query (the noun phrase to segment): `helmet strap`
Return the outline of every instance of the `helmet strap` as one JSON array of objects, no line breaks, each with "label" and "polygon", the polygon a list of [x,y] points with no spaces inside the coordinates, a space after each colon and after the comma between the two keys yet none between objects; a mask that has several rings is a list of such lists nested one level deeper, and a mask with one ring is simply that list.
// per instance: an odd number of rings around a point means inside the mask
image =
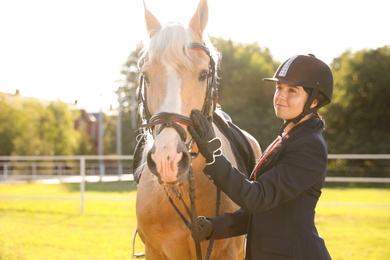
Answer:
[{"label": "helmet strap", "polygon": [[291,119],[286,120],[279,130],[279,136],[282,136],[284,130],[288,124],[292,123],[296,124],[306,116],[315,111],[318,110],[319,107],[317,106],[313,108],[310,108],[312,103],[316,97],[318,93],[318,91],[317,89],[313,89],[304,106],[302,113],[296,117]]}]

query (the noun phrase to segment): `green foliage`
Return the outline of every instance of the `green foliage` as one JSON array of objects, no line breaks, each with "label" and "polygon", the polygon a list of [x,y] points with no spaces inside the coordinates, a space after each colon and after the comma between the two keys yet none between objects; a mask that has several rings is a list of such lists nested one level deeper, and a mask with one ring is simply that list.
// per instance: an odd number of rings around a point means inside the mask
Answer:
[{"label": "green foliage", "polygon": [[0,147],[1,147],[0,151],[0,155],[5,156],[9,156],[14,149],[14,145],[13,140],[20,134],[22,129],[19,127],[20,121],[20,113],[17,111],[0,97]]},{"label": "green foliage", "polygon": [[69,155],[76,154],[79,148],[81,134],[74,129],[74,121],[78,116],[78,112],[70,110],[66,104],[59,101],[55,102],[51,102],[48,106],[44,106],[39,102],[33,99],[23,100],[16,100],[11,103],[3,98],[0,101],[0,155]]},{"label": "green foliage", "polygon": [[54,143],[53,152],[56,155],[70,155],[74,154],[78,149],[79,144],[81,136],[80,132],[76,131],[74,128],[74,122],[81,114],[77,111],[73,111],[69,110],[68,106],[62,102],[58,101],[59,102],[51,102],[47,108],[48,125],[48,131],[47,131],[50,135],[48,136],[49,142]]},{"label": "green foliage", "polygon": [[325,133],[328,143],[330,153],[366,153],[381,154],[390,153],[390,138],[387,127],[390,120],[390,102],[387,100],[390,95],[390,45],[373,50],[363,50],[353,53],[346,51],[339,57],[333,61],[332,66],[335,81],[334,98],[331,105],[329,105],[325,111],[325,116],[327,120],[328,129]]},{"label": "green foliage", "polygon": [[21,128],[25,130],[14,140],[15,147],[11,155],[51,155],[50,151],[54,150],[53,149],[53,143],[47,142],[47,137],[51,134],[46,132],[51,128],[48,121],[47,112],[44,107],[44,106],[37,101],[33,100],[28,100],[22,104],[21,111]]},{"label": "green foliage", "polygon": [[276,138],[278,130],[282,123],[280,119],[276,118],[273,107],[272,102],[274,90],[274,85],[262,81],[262,78],[274,76],[273,75],[279,64],[275,62],[268,48],[260,48],[257,43],[245,44],[237,43],[219,38],[216,38],[212,40],[217,49],[223,55],[218,73],[220,86],[219,89],[219,102],[224,110],[229,114],[236,125],[252,134],[259,142],[264,149],[267,146]]},{"label": "green foliage", "polygon": [[138,107],[136,91],[138,87],[138,81],[139,73],[138,62],[143,46],[141,43],[137,44],[137,45],[135,50],[130,53],[122,67],[121,74],[125,77],[120,86],[118,90],[118,98],[122,103],[122,109],[121,113],[122,119],[122,154],[133,154],[136,143],[137,130],[139,126],[140,122],[137,118],[137,111]]}]

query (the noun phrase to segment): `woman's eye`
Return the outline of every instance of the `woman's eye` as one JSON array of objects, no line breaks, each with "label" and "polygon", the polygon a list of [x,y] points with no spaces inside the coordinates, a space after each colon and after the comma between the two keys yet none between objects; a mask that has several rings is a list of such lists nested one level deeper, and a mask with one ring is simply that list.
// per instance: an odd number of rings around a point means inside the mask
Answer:
[{"label": "woman's eye", "polygon": [[205,81],[207,79],[208,75],[208,71],[204,70],[205,71],[202,71],[199,77],[199,81]]}]

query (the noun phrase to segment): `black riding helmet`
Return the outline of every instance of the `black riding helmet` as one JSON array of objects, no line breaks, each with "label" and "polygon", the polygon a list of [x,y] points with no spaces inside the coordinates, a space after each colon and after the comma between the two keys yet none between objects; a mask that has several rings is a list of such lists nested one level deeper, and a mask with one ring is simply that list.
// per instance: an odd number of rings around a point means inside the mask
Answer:
[{"label": "black riding helmet", "polygon": [[[297,55],[290,58],[280,65],[272,78],[263,78],[263,81],[270,82],[279,82],[294,86],[300,86],[312,89],[311,93],[309,93],[309,97],[304,106],[304,108],[301,114],[295,118],[287,120],[283,125],[280,131],[281,133],[289,122],[298,123],[302,118],[311,113],[316,111],[321,107],[330,103],[332,98],[333,90],[333,76],[329,66],[322,61],[318,59],[312,54],[306,55]],[[323,94],[325,98],[324,102],[319,102],[317,106],[313,108],[310,107],[314,99],[318,97],[319,92]]]}]

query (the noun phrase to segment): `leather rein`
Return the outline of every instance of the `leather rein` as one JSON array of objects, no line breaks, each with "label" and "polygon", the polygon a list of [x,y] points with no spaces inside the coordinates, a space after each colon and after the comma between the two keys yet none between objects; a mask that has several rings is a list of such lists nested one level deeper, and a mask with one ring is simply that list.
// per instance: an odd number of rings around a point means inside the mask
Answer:
[{"label": "leather rein", "polygon": [[[161,112],[151,115],[147,105],[147,93],[144,75],[140,74],[139,86],[137,96],[138,101],[143,105],[143,124],[139,127],[146,129],[152,133],[152,128],[160,124],[160,128],[156,131],[158,135],[165,127],[171,127],[176,130],[182,140],[187,146],[187,148],[193,159],[198,155],[191,152],[191,148],[192,140],[187,143],[187,135],[185,130],[182,126],[193,126],[193,121],[189,118],[180,114],[175,113]],[[191,206],[189,208],[186,204],[177,188],[172,188],[172,190],[184,206],[186,213],[192,218],[189,222],[184,215],[174,203],[167,190],[163,188],[170,203],[183,221],[187,227],[191,220],[193,224],[192,230],[195,243],[196,251],[198,260],[201,260],[201,251],[198,228],[198,223],[195,205],[195,188],[192,167],[190,165],[189,174],[189,193]],[[216,73],[215,62],[211,55],[209,50],[204,44],[195,42],[191,44],[190,49],[199,49],[203,51],[208,55],[210,59],[206,93],[204,103],[202,109],[202,113],[207,116],[210,114],[211,110],[215,111],[218,95],[218,91],[216,79]],[[210,258],[213,245],[213,240],[210,240],[205,260]],[[220,192],[217,188],[217,196],[216,215],[219,215],[220,199]]]}]

